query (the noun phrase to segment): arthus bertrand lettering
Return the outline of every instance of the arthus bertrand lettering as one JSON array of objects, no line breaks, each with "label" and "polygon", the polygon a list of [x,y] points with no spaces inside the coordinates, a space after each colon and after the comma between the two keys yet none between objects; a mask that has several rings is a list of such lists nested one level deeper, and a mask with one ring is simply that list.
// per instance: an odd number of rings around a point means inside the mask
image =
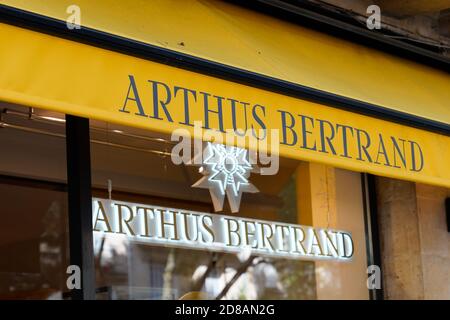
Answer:
[{"label": "arthus bertrand lettering", "polygon": [[243,250],[266,256],[313,260],[326,259],[344,261],[352,259],[354,248],[352,238],[349,232],[283,223],[258,220],[167,208],[97,198],[93,200],[94,219],[93,226],[95,232],[107,234],[112,236],[125,237],[132,241],[136,241],[155,245],[159,245],[240,253]]},{"label": "arthus bertrand lettering", "polygon": [[338,123],[332,119],[328,119],[326,114],[319,118],[303,113],[300,107],[296,112],[286,110],[283,106],[268,105],[263,101],[243,101],[232,96],[228,97],[153,80],[142,80],[138,83],[133,75],[129,75],[128,87],[124,89],[124,102],[118,108],[118,112],[159,120],[179,126],[194,127],[194,121],[201,121],[205,130],[216,130],[220,132],[231,130],[237,135],[241,136],[247,133],[258,139],[266,139],[266,130],[279,129],[280,145],[332,156],[348,160],[413,172],[421,172],[425,164],[425,158],[420,144],[415,141],[404,139],[399,136],[385,135],[382,128],[370,129],[364,127],[364,123]]}]

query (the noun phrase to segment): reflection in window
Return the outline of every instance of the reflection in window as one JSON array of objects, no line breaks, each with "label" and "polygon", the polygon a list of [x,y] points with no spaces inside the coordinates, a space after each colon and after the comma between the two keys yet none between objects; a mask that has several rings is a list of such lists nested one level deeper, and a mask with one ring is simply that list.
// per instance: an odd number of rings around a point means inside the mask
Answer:
[{"label": "reflection in window", "polygon": [[125,240],[119,241],[113,236],[95,234],[95,249],[97,261],[101,266],[98,271],[98,282],[109,285],[114,299],[179,299],[185,296],[191,298],[198,297],[212,299],[315,299],[314,264],[310,262],[281,259],[271,259],[246,255],[183,249],[167,248],[130,243]]},{"label": "reflection in window", "polygon": [[[364,246],[359,246],[355,255],[357,263],[347,264],[339,262],[306,261],[282,258],[268,258],[250,254],[244,250],[236,254],[188,248],[172,248],[168,246],[135,242],[124,236],[95,232],[94,237],[98,299],[315,299],[348,297],[367,298]],[[170,152],[173,146],[169,135],[96,121],[91,121],[91,157],[93,188],[93,197],[214,214],[209,190],[190,187],[201,178],[196,166],[176,165],[171,161]],[[281,157],[279,170],[276,176],[251,175],[250,179],[260,193],[244,193],[238,213],[232,213],[227,203],[220,214],[270,221],[298,224],[303,220],[316,227],[328,227],[346,230],[358,235],[359,243],[364,243],[364,229],[362,211],[359,206],[362,201],[360,177],[357,173],[336,173],[345,191],[336,193],[346,201],[335,200],[338,214],[331,220],[324,207],[321,221],[317,223],[315,218],[300,216],[300,186],[309,182],[298,178],[299,167],[308,163]]]},{"label": "reflection in window", "polygon": [[62,299],[66,288],[66,269],[68,262],[66,173],[64,126],[64,115],[47,111],[0,103],[0,144],[2,148],[0,161],[0,299]]}]

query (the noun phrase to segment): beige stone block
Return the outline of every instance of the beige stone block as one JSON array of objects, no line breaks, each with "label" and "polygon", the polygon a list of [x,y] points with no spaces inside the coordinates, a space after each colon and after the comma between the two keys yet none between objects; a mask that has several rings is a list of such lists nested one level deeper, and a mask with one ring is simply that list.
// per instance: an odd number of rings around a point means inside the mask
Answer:
[{"label": "beige stone block", "polygon": [[415,183],[398,180],[389,178],[377,177],[376,183],[377,187],[377,197],[379,202],[384,203],[394,201],[407,199],[411,199],[415,197]]},{"label": "beige stone block", "polygon": [[437,255],[441,257],[450,257],[450,234],[447,230],[445,212],[444,199],[442,198],[438,200],[427,198],[418,198],[418,210],[420,234],[421,250],[422,254],[430,254]]},{"label": "beige stone block", "polygon": [[424,299],[439,299],[450,300],[450,258],[448,258],[427,254],[423,254],[423,271],[424,293]]},{"label": "beige stone block", "polygon": [[415,203],[407,200],[396,201],[385,204],[380,221],[380,231],[382,234],[382,242],[384,250],[389,250],[389,255],[394,256],[401,255],[407,253],[411,255],[416,254],[420,254],[420,241],[419,232],[416,215]]},{"label": "beige stone block", "polygon": [[448,189],[442,187],[438,187],[419,183],[417,183],[416,186],[417,197],[440,200],[445,198],[448,194]]},{"label": "beige stone block", "polygon": [[423,287],[420,256],[411,256],[404,254],[396,257],[386,258],[383,264],[384,281],[385,299],[424,299],[423,291]]}]

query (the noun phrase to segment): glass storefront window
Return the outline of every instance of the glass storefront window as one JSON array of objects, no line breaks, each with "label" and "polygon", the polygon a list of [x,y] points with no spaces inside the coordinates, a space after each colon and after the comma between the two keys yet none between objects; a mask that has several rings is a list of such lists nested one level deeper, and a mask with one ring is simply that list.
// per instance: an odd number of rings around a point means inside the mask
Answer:
[{"label": "glass storefront window", "polygon": [[[106,232],[94,232],[94,244],[98,298],[103,299],[328,299],[368,299],[366,266],[367,268],[364,216],[360,174],[317,165],[281,157],[279,171],[275,176],[263,176],[251,173],[249,180],[260,192],[243,194],[238,212],[232,212],[225,199],[224,211],[215,213],[209,190],[191,187],[202,177],[197,167],[173,163],[170,155],[173,145],[168,135],[95,121],[91,121],[91,149],[93,198],[198,212],[282,223],[309,225],[316,227],[346,230],[352,233],[354,244],[354,254],[351,262],[313,261],[249,254],[247,250],[236,252],[187,247],[182,248],[169,244],[154,244],[135,241],[132,237],[120,236]],[[99,208],[93,212],[95,220]]]},{"label": "glass storefront window", "polygon": [[1,117],[0,124],[0,143],[2,150],[0,158],[0,299],[62,299],[66,281],[66,270],[68,261],[66,172],[66,158],[64,132],[64,115],[12,105],[0,104]]}]

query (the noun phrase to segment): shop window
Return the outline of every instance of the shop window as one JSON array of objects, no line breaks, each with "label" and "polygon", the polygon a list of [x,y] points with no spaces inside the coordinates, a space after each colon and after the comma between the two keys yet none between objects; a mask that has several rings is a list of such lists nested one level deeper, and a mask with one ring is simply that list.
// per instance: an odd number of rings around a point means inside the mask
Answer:
[{"label": "shop window", "polygon": [[125,203],[133,210],[140,205],[156,208],[206,214],[216,217],[222,216],[290,224],[306,224],[316,227],[346,230],[352,234],[354,245],[354,253],[351,261],[317,261],[286,256],[269,256],[252,252],[245,249],[229,251],[211,247],[186,245],[173,241],[154,243],[130,234],[134,227],[133,214],[122,218],[129,221],[129,225],[114,226],[105,224],[103,212],[94,202],[94,245],[98,299],[331,299],[368,299],[367,279],[366,243],[364,229],[364,213],[360,174],[281,157],[278,172],[270,177],[251,173],[249,180],[259,191],[254,193],[243,193],[238,212],[233,212],[225,197],[223,210],[215,212],[209,189],[192,187],[202,176],[197,165],[174,164],[171,158],[173,143],[168,135],[91,120],[91,150],[93,197],[105,206],[113,206],[118,203]]},{"label": "shop window", "polygon": [[62,299],[66,283],[66,271],[68,259],[67,221],[66,164],[64,130],[64,115],[24,107],[1,104],[0,109],[1,116],[0,123],[0,236],[0,299]]}]

